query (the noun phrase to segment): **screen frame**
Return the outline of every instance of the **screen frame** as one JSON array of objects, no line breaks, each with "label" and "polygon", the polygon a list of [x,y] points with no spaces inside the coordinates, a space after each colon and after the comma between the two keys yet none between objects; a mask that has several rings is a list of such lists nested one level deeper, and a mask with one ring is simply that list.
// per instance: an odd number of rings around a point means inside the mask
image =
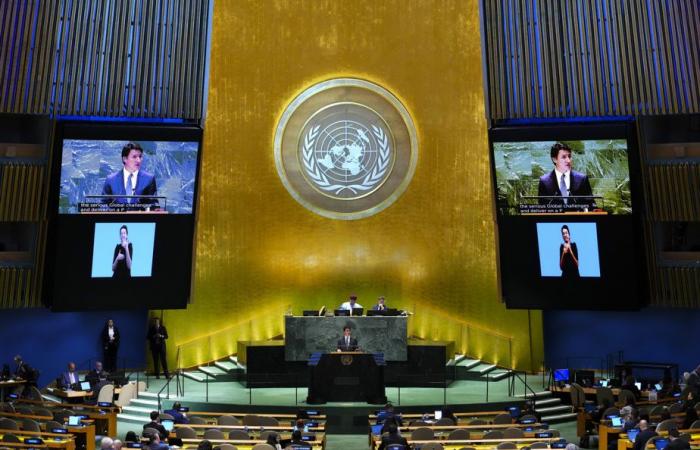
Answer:
[{"label": "screen frame", "polygon": [[[47,222],[45,259],[42,287],[42,303],[54,311],[141,309],[185,309],[190,300],[193,284],[199,202],[199,192],[201,185],[201,172],[203,148],[203,129],[195,123],[171,124],[121,121],[117,122],[95,122],[69,120],[57,121],[54,132],[50,163],[47,203]],[[56,259],[58,233],[57,228],[63,217],[64,224],[81,217],[91,218],[94,223],[124,220],[161,223],[162,219],[169,220],[161,214],[142,214],[134,220],[130,219],[136,217],[128,213],[103,216],[96,214],[59,214],[59,208],[63,145],[65,139],[98,140],[148,141],[173,142],[197,142],[197,154],[191,214],[169,214],[165,216],[178,217],[178,220],[187,222],[192,232],[191,246],[186,251],[190,263],[187,281],[188,290],[180,301],[173,300],[167,302],[151,300],[153,304],[116,305],[112,302],[104,305],[96,304],[75,306],[70,300],[54,298],[54,288],[55,278],[53,263]],[[91,238],[90,249],[93,244]]]},{"label": "screen frame", "polygon": [[[496,124],[489,129],[488,136],[493,215],[495,224],[495,230],[499,294],[509,309],[574,310],[638,310],[648,303],[648,285],[646,281],[646,254],[644,250],[642,217],[644,213],[644,202],[641,178],[641,169],[637,130],[635,120],[629,120],[571,123],[551,123],[515,125],[501,125]],[[636,253],[632,265],[635,276],[635,291],[638,298],[625,302],[613,301],[604,294],[598,302],[588,304],[572,302],[575,306],[568,304],[561,306],[553,301],[534,300],[536,296],[530,291],[516,300],[512,294],[514,287],[506,284],[503,261],[504,255],[502,233],[512,230],[516,221],[522,221],[523,227],[538,220],[531,216],[501,214],[497,200],[498,192],[494,152],[494,143],[509,142],[587,140],[600,140],[602,139],[626,139],[632,214],[607,215],[613,219],[603,223],[596,219],[587,220],[597,223],[598,242],[601,246],[601,229],[612,228],[615,220],[628,220],[634,234],[632,241]],[[541,221],[563,221],[566,216],[559,214],[540,216]],[[599,259],[602,275],[604,260],[599,247]]]}]

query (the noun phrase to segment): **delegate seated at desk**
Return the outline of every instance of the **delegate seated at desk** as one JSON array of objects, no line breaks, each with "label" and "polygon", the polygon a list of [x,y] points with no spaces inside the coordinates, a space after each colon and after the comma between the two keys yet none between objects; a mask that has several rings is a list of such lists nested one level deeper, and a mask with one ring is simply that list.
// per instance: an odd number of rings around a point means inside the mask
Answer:
[{"label": "delegate seated at desk", "polygon": [[351,295],[348,300],[348,301],[342,303],[338,309],[348,310],[351,311],[354,309],[361,309],[364,307],[358,303],[357,302],[357,296],[355,295]]},{"label": "delegate seated at desk", "polygon": [[69,362],[67,367],[69,367],[67,371],[62,373],[61,378],[62,387],[65,389],[71,389],[72,387],[80,382],[79,375],[76,370],[76,364],[73,362]]},{"label": "delegate seated at desk", "polygon": [[348,325],[343,328],[343,337],[340,338],[337,343],[337,351],[355,351],[359,348],[357,339],[353,338],[351,334],[351,329]]}]

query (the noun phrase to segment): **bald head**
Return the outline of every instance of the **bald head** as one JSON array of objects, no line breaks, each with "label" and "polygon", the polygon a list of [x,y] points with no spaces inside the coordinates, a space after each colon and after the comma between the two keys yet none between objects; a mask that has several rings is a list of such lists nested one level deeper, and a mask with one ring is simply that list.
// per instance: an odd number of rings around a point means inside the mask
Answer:
[{"label": "bald head", "polygon": [[648,427],[648,422],[645,420],[640,420],[639,425],[638,424],[640,431],[643,431],[647,429]]}]

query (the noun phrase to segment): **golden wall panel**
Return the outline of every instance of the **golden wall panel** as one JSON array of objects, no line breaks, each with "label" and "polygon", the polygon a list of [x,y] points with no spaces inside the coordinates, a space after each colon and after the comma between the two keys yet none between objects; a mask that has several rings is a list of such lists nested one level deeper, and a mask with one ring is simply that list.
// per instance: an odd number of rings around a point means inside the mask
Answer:
[{"label": "golden wall panel", "polygon": [[[366,308],[380,295],[386,295],[389,305],[414,311],[409,333],[425,339],[455,339],[457,350],[523,369],[538,366],[542,358],[541,313],[506,310],[498,295],[495,228],[487,143],[478,10],[477,1],[450,0],[430,1],[277,1],[216,1],[214,9],[209,92],[202,167],[193,298],[188,310],[164,312],[164,321],[171,335],[169,353],[172,362],[181,343],[180,361],[183,367],[236,352],[236,340],[265,339],[283,334],[283,312],[338,305],[352,292]],[[287,104],[309,85],[335,77],[359,77],[386,87],[404,103],[416,123],[420,145],[416,174],[405,193],[392,206],[375,216],[355,221],[328,220],[305,209],[288,194],[277,175],[273,157],[273,135],[277,121]]]}]

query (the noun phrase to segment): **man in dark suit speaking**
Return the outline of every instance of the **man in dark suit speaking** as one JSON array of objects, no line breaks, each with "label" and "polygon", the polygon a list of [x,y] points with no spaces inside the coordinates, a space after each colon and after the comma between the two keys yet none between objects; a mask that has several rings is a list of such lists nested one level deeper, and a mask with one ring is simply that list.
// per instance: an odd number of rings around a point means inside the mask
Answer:
[{"label": "man in dark suit speaking", "polygon": [[[572,170],[572,150],[565,144],[557,142],[551,147],[550,156],[555,167],[553,171],[540,177],[538,188],[539,204],[582,204],[591,206],[593,202],[593,198],[567,198],[571,196],[592,196],[592,189],[587,176],[588,175]],[[561,198],[551,198],[553,196]]]},{"label": "man in dark suit speaking", "polygon": [[123,147],[121,155],[122,155],[123,169],[108,176],[105,181],[102,192],[103,196],[115,195],[115,197],[103,197],[103,203],[140,204],[154,204],[158,201],[154,198],[131,197],[137,195],[153,196],[157,195],[157,190],[155,176],[140,169],[143,159],[143,150],[139,144],[130,142]]},{"label": "man in dark suit speaking", "polygon": [[337,351],[356,351],[358,348],[358,343],[357,339],[353,338],[351,335],[351,330],[350,326],[345,326],[343,329],[343,337],[340,338],[337,343]]}]

